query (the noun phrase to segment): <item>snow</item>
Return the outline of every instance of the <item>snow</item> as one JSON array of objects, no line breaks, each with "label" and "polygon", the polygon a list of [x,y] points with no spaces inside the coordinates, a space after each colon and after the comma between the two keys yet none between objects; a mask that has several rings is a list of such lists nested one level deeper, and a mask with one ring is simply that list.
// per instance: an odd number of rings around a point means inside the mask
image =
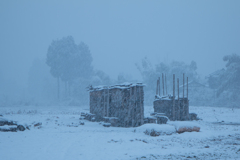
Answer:
[{"label": "snow", "polygon": [[12,125],[8,126],[10,125],[3,125],[5,126],[0,126],[0,129],[4,129],[7,130],[15,128],[17,128],[17,126],[15,125],[10,126]]},{"label": "snow", "polygon": [[93,87],[93,86],[88,87],[90,92],[93,91],[101,90],[106,89],[115,89],[113,88],[122,89],[127,89],[131,87],[138,86],[145,86],[145,85],[139,82],[140,83],[132,83],[126,82],[125,83],[109,86],[104,85],[96,86]]},{"label": "snow", "polygon": [[[74,159],[82,159],[86,160],[95,159],[101,160],[144,159],[188,159],[220,159],[239,159],[240,155],[240,108],[196,107],[190,105],[190,112],[197,113],[202,120],[189,122],[168,122],[168,124],[159,125],[157,124],[146,124],[142,126],[134,128],[103,127],[103,123],[79,120],[81,112],[89,112],[88,106],[77,107],[75,106],[29,106],[21,107],[0,107],[0,114],[4,116],[2,118],[15,121],[19,124],[25,124],[29,126],[30,130],[14,132],[0,132],[0,143],[1,159],[34,159],[38,160],[47,159],[69,160]],[[182,126],[200,126],[200,132],[185,132],[180,134],[176,133],[176,128]],[[144,131],[153,129],[161,132],[172,133],[170,134],[161,134],[160,136],[154,137],[145,134]],[[145,117],[149,116],[153,111],[153,106],[145,106]],[[39,121],[42,125],[34,127]],[[84,121],[84,126],[79,123]],[[229,125],[233,123],[237,125]]]}]

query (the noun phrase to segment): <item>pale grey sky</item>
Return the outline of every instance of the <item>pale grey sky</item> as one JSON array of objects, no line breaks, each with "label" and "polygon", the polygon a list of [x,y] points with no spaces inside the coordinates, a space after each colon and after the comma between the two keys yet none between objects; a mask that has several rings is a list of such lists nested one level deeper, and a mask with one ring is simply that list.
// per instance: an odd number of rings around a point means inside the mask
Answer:
[{"label": "pale grey sky", "polygon": [[173,60],[182,61],[189,63],[194,59],[198,65],[198,72],[203,76],[223,67],[224,63],[221,58],[225,55],[235,53],[240,54],[240,1],[213,0],[209,1],[167,1],[155,0],[151,1],[129,0],[114,1],[110,0],[80,1],[62,1],[58,0],[52,1],[47,0],[39,1],[15,1],[1,0],[0,5],[0,74],[6,78],[13,78],[23,85],[27,81],[28,71],[34,58],[44,59],[51,41],[65,36],[72,35],[75,39],[76,43],[85,42],[89,47],[92,54],[94,67],[102,70],[114,78],[121,72],[131,75],[138,80],[140,76],[134,64],[136,62],[140,63],[142,58],[147,56],[153,64],[163,61],[171,62]]}]

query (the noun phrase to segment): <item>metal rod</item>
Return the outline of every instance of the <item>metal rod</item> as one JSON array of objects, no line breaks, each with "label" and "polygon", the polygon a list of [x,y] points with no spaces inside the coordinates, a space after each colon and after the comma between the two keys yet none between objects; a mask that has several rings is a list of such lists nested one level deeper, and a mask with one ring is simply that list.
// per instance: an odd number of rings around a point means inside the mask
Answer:
[{"label": "metal rod", "polygon": [[137,107],[137,88],[135,85],[134,90],[134,101],[135,101],[134,105],[134,109],[133,112],[134,110],[133,115],[134,126],[135,128],[135,124],[136,116],[135,110]]},{"label": "metal rod", "polygon": [[109,117],[109,87],[107,87],[107,117]]},{"label": "metal rod", "polygon": [[167,85],[166,74],[165,75],[165,81],[166,91],[166,95],[168,95],[167,90]]},{"label": "metal rod", "polygon": [[139,92],[139,96],[140,102],[139,100],[140,113],[141,113],[140,115],[141,123],[140,121],[141,124],[139,125],[143,125],[144,124],[143,120],[144,118],[143,114],[144,115],[142,101],[142,87],[139,86],[138,88]]},{"label": "metal rod", "polygon": [[160,93],[161,95],[160,90],[160,76],[158,79],[158,90],[159,96],[160,98]]},{"label": "metal rod", "polygon": [[106,104],[105,100],[106,102],[105,97],[105,92],[106,90],[104,88],[104,102],[103,106],[104,104],[103,109],[103,116],[104,118],[106,116],[105,111],[106,113],[105,106],[106,108],[105,102]]},{"label": "metal rod", "polygon": [[159,83],[157,78],[157,84],[156,91],[156,95],[158,95],[158,83]]},{"label": "metal rod", "polygon": [[175,118],[175,74],[173,74],[173,100],[172,113],[172,119],[174,122]]},{"label": "metal rod", "polygon": [[[184,110],[185,112],[185,108],[184,97],[184,81],[185,77],[184,79],[184,72],[183,74],[183,110],[182,114],[183,112],[182,116],[185,115]],[[184,118],[185,120],[185,117]]]},{"label": "metal rod", "polygon": [[187,78],[187,101],[188,99],[188,76]]},{"label": "metal rod", "polygon": [[183,74],[183,99],[184,97],[184,72]]},{"label": "metal rod", "polygon": [[162,80],[163,92],[163,97],[164,95],[164,74],[162,72]]},{"label": "metal rod", "polygon": [[188,76],[187,78],[187,120],[189,120],[189,106],[188,93]]},{"label": "metal rod", "polygon": [[177,82],[178,94],[178,106],[177,104],[178,108],[178,120],[180,120],[180,109],[179,96],[179,78],[177,78]]}]

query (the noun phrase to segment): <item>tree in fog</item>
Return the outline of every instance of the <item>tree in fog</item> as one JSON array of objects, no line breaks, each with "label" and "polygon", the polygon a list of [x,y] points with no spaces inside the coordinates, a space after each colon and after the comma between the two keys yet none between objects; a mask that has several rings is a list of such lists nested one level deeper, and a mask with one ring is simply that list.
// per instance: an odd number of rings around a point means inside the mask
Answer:
[{"label": "tree in fog", "polygon": [[91,76],[92,72],[92,68],[91,64],[92,62],[92,58],[88,46],[82,42],[83,43],[77,44],[76,45],[72,36],[67,36],[69,37],[63,37],[62,39],[58,40],[54,40],[50,45],[48,49],[46,62],[49,67],[50,65],[50,71],[53,76],[58,79],[58,98],[59,96],[59,81],[60,79],[65,82],[65,86],[69,88],[72,83],[73,83],[75,79],[80,78],[87,78]]},{"label": "tree in fog", "polygon": [[[171,87],[172,83],[172,76],[174,73],[176,76],[176,78],[180,78],[180,82],[182,82],[182,78],[183,72],[191,80],[193,80],[198,81],[199,77],[196,70],[197,70],[197,65],[195,61],[193,61],[189,64],[183,63],[185,62],[173,61],[173,62],[169,64],[162,62],[161,62],[154,67],[152,65],[150,61],[145,57],[146,58],[142,59],[142,64],[141,66],[137,64],[136,65],[142,76],[144,82],[148,87],[148,89],[153,90],[155,90],[157,78],[160,77],[161,80],[162,76],[162,72],[163,73],[167,75],[167,79],[170,83],[167,85],[171,85],[168,87]],[[169,81],[170,77],[171,79],[170,81]]]},{"label": "tree in fog", "polygon": [[240,88],[240,56],[236,54],[231,54],[233,55],[228,55],[223,57],[223,59],[226,63],[226,69],[225,71],[220,78],[220,85],[217,92],[217,96],[219,96],[224,91],[228,90],[232,90],[235,94],[240,94],[235,92],[239,92]]},{"label": "tree in fog", "polygon": [[152,103],[152,99],[148,97],[154,97],[154,96],[156,89],[156,82],[159,76],[162,82],[162,73],[166,74],[167,80],[167,85],[168,91],[172,90],[173,81],[172,80],[172,75],[175,74],[175,77],[180,79],[180,85],[184,82],[182,81],[183,73],[185,73],[186,77],[189,77],[189,80],[193,80],[198,81],[199,77],[196,70],[197,70],[197,65],[195,61],[193,61],[189,64],[183,63],[185,62],[173,61],[173,62],[169,64],[162,62],[159,63],[153,67],[150,61],[145,57],[146,58],[142,59],[142,63],[141,65],[137,64],[136,65],[142,76],[143,82],[146,86],[146,92],[145,94],[150,103]]}]

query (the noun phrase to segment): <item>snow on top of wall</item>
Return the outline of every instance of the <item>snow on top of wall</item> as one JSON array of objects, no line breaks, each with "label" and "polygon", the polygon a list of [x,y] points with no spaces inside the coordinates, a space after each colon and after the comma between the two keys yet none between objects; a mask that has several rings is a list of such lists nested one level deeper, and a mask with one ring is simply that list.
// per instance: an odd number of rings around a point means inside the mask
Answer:
[{"label": "snow on top of wall", "polygon": [[125,89],[130,88],[136,86],[146,86],[142,83],[134,83],[124,82],[126,83],[119,84],[108,86],[104,85],[98,86],[90,86],[88,87],[88,91],[96,91],[106,89],[114,89],[116,88],[121,89]]}]

